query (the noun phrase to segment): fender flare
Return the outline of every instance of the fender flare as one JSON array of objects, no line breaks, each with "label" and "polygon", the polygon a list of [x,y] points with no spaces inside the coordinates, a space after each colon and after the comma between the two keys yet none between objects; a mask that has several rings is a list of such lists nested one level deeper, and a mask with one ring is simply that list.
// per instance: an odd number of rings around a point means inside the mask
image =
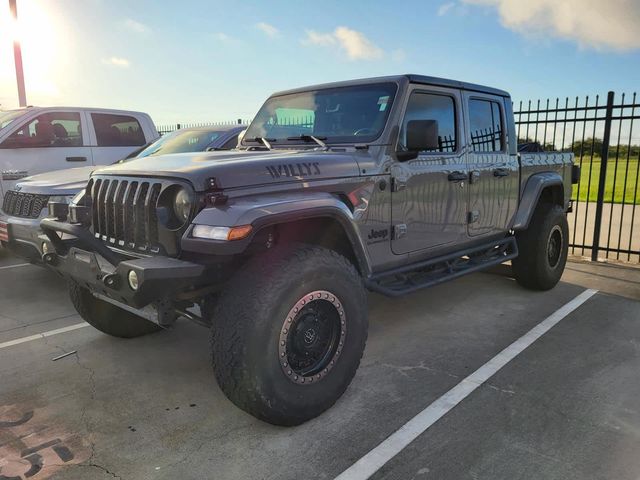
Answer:
[{"label": "fender flare", "polygon": [[[336,220],[341,225],[351,244],[357,260],[359,269],[365,277],[370,273],[370,261],[368,253],[362,241],[354,214],[344,202],[332,194],[324,192],[305,192],[301,194],[285,193],[259,195],[229,200],[226,205],[207,208],[198,213],[181,239],[183,250],[220,255],[232,255],[242,253],[248,246],[257,232],[266,227],[299,220],[315,218],[330,218]],[[194,225],[224,226],[229,227],[243,225],[253,225],[252,233],[246,239],[228,242],[194,238],[190,235]]]},{"label": "fender flare", "polygon": [[527,229],[543,190],[548,187],[558,186],[563,187],[563,180],[560,174],[555,172],[542,172],[531,175],[528,179],[520,199],[520,203],[514,219],[512,230],[523,230]]}]

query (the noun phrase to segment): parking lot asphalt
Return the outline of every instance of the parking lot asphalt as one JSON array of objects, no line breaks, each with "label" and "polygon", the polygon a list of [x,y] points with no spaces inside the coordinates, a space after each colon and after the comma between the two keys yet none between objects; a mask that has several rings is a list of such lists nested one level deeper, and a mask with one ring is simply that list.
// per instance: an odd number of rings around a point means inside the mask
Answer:
[{"label": "parking lot asphalt", "polygon": [[[399,299],[370,295],[370,333],[363,362],[350,388],[331,410],[298,428],[279,428],[261,422],[234,407],[216,386],[209,363],[208,336],[202,327],[181,320],[173,329],[138,339],[120,341],[83,326],[66,296],[66,286],[52,273],[31,265],[0,269],[0,478],[65,479],[298,479],[331,479],[340,474],[478,368],[585,290],[585,286],[563,281],[550,292],[529,292],[504,275],[476,274]],[[592,479],[635,479],[640,478],[640,402],[640,301],[599,292],[577,308],[458,404],[377,472],[373,478],[406,479]],[[63,333],[20,343],[13,341],[70,326],[80,327]],[[4,254],[0,267],[23,263]],[[78,352],[55,361],[55,357],[74,351]]]}]

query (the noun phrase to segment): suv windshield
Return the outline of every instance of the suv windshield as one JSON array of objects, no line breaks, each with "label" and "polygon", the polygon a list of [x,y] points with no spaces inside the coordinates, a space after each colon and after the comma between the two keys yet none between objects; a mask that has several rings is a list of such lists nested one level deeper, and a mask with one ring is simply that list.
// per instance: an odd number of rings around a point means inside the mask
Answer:
[{"label": "suv windshield", "polygon": [[4,128],[10,124],[16,119],[22,116],[26,111],[26,109],[19,109],[17,110],[12,110],[8,111],[0,112],[0,129]]},{"label": "suv windshield", "polygon": [[383,131],[397,88],[394,83],[382,83],[347,87],[341,87],[289,94],[270,98],[262,107],[246,132],[243,143],[261,143],[261,138],[273,143],[300,143],[313,136],[328,143],[364,143],[374,141]]},{"label": "suv windshield", "polygon": [[189,152],[204,151],[210,144],[224,133],[223,131],[202,129],[204,130],[179,130],[166,135],[157,140],[139,153],[136,158],[146,157],[152,155]]}]

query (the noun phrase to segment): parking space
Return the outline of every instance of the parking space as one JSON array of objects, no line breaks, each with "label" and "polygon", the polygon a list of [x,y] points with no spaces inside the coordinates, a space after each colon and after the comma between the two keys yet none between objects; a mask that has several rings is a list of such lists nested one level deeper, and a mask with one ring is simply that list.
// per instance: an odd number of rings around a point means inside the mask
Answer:
[{"label": "parking space", "polygon": [[[218,389],[211,371],[207,336],[201,327],[182,320],[171,330],[133,340],[113,339],[85,326],[57,335],[0,348],[0,478],[10,478],[34,472],[29,478],[78,479],[96,478],[153,479],[254,478],[258,479],[335,478],[461,381],[586,289],[580,282],[565,281],[552,291],[539,293],[524,290],[506,275],[477,274],[396,300],[371,294],[369,342],[360,369],[346,395],[326,414],[297,428],[277,428],[259,421],[235,408]],[[637,479],[640,466],[636,452],[640,446],[640,412],[637,405],[640,388],[636,375],[640,365],[640,302],[600,293],[575,310],[450,411],[376,473],[373,478],[415,479],[578,478]],[[0,345],[39,333],[81,324],[66,296],[65,285],[54,275],[31,265],[0,270]],[[0,267],[22,262],[4,256]],[[56,356],[74,351],[78,353],[53,361]]]}]

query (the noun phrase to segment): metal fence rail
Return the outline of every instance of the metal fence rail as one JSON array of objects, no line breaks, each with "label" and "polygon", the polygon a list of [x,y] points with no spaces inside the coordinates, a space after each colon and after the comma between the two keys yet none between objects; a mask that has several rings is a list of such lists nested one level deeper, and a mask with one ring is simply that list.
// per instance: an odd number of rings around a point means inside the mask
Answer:
[{"label": "metal fence rail", "polygon": [[590,256],[594,261],[600,258],[624,260],[640,264],[640,212],[636,211],[640,199],[639,190],[640,168],[640,107],[636,94],[615,96],[614,92],[609,92],[604,102],[599,96],[573,99],[520,102],[514,106],[517,131],[519,143],[538,142],[547,150],[573,151],[582,171],[579,183],[574,188],[573,199],[573,212],[570,216],[571,253]]},{"label": "metal fence rail", "polygon": [[173,131],[188,128],[207,127],[214,126],[218,126],[223,127],[237,125],[247,125],[251,122],[249,120],[237,119],[237,120],[217,122],[184,123],[160,125],[156,125],[156,130],[162,135],[173,132]]}]

